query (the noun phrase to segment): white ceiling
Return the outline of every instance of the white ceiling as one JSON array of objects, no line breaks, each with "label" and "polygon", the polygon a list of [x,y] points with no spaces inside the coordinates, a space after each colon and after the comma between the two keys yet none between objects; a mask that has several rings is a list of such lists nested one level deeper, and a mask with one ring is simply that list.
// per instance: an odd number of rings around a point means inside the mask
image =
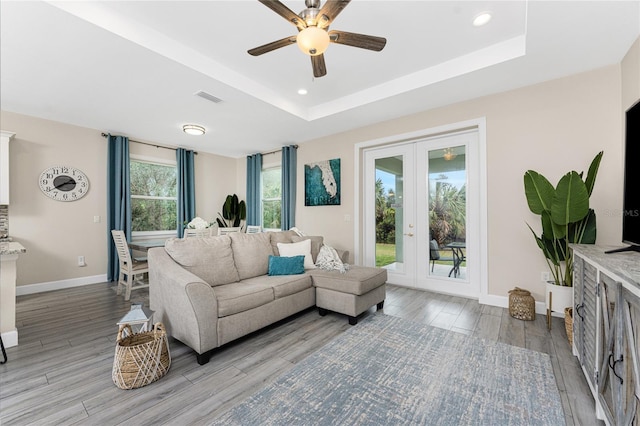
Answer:
[{"label": "white ceiling", "polygon": [[[387,37],[387,45],[381,53],[334,44],[325,53],[327,76],[314,80],[309,58],[292,45],[255,58],[247,54],[248,49],[298,33],[295,27],[256,0],[210,1],[105,1],[33,2],[1,0],[1,76],[0,99],[2,109],[124,135],[135,139],[235,157],[266,151],[444,105],[536,83],[620,62],[640,33],[640,1],[352,1],[330,26],[334,29]],[[208,129],[205,136],[195,137],[182,133],[182,124],[197,123]],[[484,27],[472,27],[471,21],[481,11],[490,11],[494,18]],[[304,9],[304,0],[283,0],[296,13]],[[216,104],[194,95],[201,90],[223,100]],[[301,87],[309,91],[304,97],[296,93]]]}]

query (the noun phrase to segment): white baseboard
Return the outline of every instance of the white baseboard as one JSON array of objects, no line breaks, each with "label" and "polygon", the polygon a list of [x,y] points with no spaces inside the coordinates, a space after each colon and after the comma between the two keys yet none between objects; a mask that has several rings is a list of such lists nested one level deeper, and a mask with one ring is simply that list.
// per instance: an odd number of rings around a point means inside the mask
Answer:
[{"label": "white baseboard", "polygon": [[13,330],[1,333],[2,341],[5,348],[13,347],[18,345],[18,333],[17,328]]},{"label": "white baseboard", "polygon": [[100,275],[97,275],[77,278],[55,281],[40,283],[16,286],[16,296],[38,293],[81,286],[91,284],[97,284],[107,282],[107,277],[105,273]]}]

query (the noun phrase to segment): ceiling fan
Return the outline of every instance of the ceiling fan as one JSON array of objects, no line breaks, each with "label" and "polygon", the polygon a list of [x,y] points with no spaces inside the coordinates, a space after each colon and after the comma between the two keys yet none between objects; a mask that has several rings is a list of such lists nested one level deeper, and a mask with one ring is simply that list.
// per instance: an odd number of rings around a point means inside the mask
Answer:
[{"label": "ceiling fan", "polygon": [[386,43],[386,38],[334,30],[328,31],[329,26],[343,9],[347,6],[350,0],[326,0],[324,6],[320,9],[320,0],[305,0],[306,9],[297,14],[278,0],[258,0],[263,4],[290,22],[298,28],[299,34],[291,36],[248,50],[249,55],[257,56],[296,43],[304,53],[310,55],[313,69],[314,77],[321,77],[326,75],[326,68],[323,54],[331,42],[375,51],[381,51]]}]

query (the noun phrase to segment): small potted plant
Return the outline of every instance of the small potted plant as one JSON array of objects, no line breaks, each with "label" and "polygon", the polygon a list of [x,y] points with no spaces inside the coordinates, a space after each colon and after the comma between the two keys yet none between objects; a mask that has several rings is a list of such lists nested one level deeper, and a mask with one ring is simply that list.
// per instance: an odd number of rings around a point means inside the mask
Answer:
[{"label": "small potted plant", "polygon": [[[563,176],[555,187],[542,175],[530,169],[524,175],[524,185],[527,202],[531,211],[541,217],[542,233],[539,235],[528,225],[549,266],[553,280],[548,283],[547,296],[550,290],[553,294],[552,302],[556,312],[563,312],[565,307],[573,305],[572,296],[573,270],[572,256],[568,244],[593,244],[596,240],[596,213],[589,205],[589,199],[593,189],[603,152],[601,150],[593,160],[583,181],[583,172],[570,171]],[[568,302],[559,300],[564,288],[568,294]],[[548,299],[546,307],[551,308]]]}]

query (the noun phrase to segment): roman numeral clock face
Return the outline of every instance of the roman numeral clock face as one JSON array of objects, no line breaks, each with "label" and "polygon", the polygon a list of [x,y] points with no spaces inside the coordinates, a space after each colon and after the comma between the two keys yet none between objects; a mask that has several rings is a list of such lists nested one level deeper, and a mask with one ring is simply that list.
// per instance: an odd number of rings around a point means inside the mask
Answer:
[{"label": "roman numeral clock face", "polygon": [[74,201],[83,197],[89,191],[89,181],[86,175],[81,171],[75,168],[66,166],[55,166],[47,169],[42,172],[39,179],[39,184],[40,188],[44,194],[53,199],[59,201]]}]

